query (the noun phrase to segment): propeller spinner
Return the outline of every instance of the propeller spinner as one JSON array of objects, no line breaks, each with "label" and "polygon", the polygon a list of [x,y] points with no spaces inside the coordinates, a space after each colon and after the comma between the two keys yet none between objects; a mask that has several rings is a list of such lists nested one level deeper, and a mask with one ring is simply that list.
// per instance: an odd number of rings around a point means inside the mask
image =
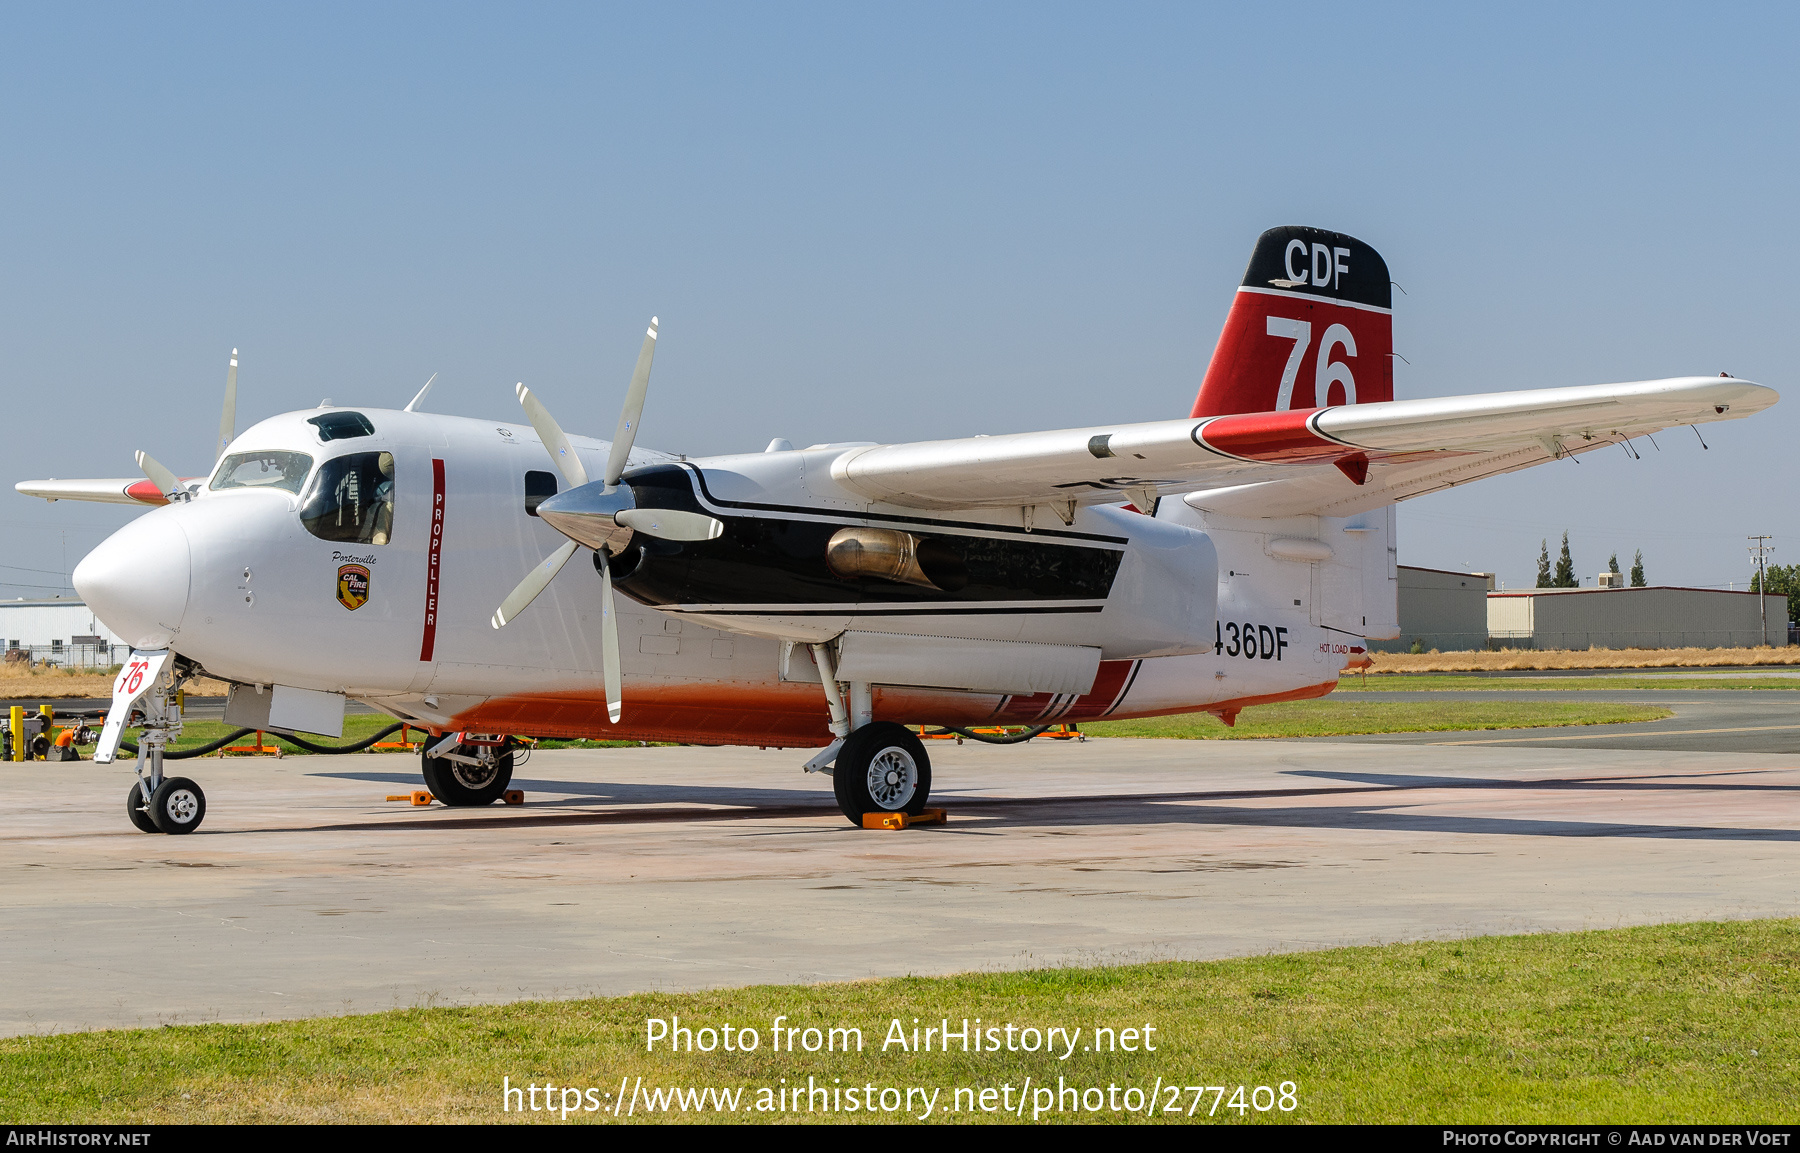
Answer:
[{"label": "propeller spinner", "polygon": [[490,623],[497,630],[516,618],[550,583],[581,545],[593,550],[602,579],[602,630],[603,668],[610,721],[620,722],[622,691],[615,603],[608,559],[624,549],[634,532],[673,541],[703,541],[719,537],[724,525],[714,517],[678,510],[637,508],[631,488],[620,484],[641,418],[657,336],[658,320],[651,319],[630,384],[602,479],[593,482],[563,430],[536,396],[522,382],[516,386],[518,399],[554,463],[572,488],[538,506],[539,517],[571,539],[528,574],[497,609]]}]

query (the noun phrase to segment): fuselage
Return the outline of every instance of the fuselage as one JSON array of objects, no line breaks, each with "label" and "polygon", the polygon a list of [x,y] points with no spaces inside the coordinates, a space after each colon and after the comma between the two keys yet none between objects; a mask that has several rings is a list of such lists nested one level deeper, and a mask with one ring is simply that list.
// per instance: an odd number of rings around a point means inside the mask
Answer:
[{"label": "fuselage", "polygon": [[[627,479],[643,498],[700,510],[727,522],[725,537],[702,546],[643,541],[616,558],[625,703],[621,724],[609,724],[601,683],[600,576],[590,563],[571,563],[520,617],[497,630],[489,618],[521,577],[566,541],[530,509],[559,485],[530,424],[375,409],[319,409],[276,416],[240,434],[192,500],[152,509],[104,543],[77,568],[73,581],[103,622],[138,648],[171,647],[223,680],[339,692],[431,729],[778,746],[827,744],[827,704],[806,647],[852,630],[1097,648],[1100,670],[1088,692],[1027,694],[876,685],[874,719],[944,725],[1120,718],[1203,710],[1229,715],[1246,705],[1325,694],[1364,648],[1357,607],[1381,591],[1364,588],[1334,604],[1325,567],[1271,553],[1270,536],[1294,527],[1227,524],[1169,498],[1153,518],[1113,505],[1081,507],[1071,523],[1032,524],[1003,509],[939,515],[867,501],[833,483],[830,465],[846,446],[694,459],[637,449]],[[935,541],[941,572],[909,581],[833,574],[823,551],[836,534],[865,528]],[[574,448],[597,476],[610,444],[572,436]]]}]

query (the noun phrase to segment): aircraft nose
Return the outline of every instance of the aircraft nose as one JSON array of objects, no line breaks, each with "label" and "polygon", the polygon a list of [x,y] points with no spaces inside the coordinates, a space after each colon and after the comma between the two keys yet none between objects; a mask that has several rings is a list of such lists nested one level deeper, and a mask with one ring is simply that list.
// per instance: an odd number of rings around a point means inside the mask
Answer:
[{"label": "aircraft nose", "polygon": [[149,511],[108,538],[77,565],[71,579],[77,592],[99,620],[134,649],[155,649],[168,647],[180,629],[189,599],[191,561],[189,541],[180,524],[176,506]]}]

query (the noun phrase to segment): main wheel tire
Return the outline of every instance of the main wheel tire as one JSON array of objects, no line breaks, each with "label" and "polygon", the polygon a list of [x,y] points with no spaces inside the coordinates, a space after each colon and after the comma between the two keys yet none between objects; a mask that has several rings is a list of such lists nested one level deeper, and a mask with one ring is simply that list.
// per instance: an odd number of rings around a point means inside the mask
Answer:
[{"label": "main wheel tire", "polygon": [[149,816],[159,831],[169,834],[184,834],[193,832],[203,821],[206,805],[203,791],[194,781],[181,777],[166,778],[153,794],[149,807]]},{"label": "main wheel tire", "polygon": [[143,792],[139,784],[133,784],[126,800],[126,809],[132,825],[140,831],[146,833],[157,833],[161,832],[152,819],[143,799]]},{"label": "main wheel tire", "polygon": [[[492,765],[477,767],[442,758],[427,757],[421,752],[421,770],[426,786],[435,798],[445,805],[461,807],[489,805],[501,799],[511,781],[513,769],[513,754],[509,751],[498,757]],[[474,755],[476,750],[474,746],[460,745],[453,750],[462,755]]]},{"label": "main wheel tire", "polygon": [[833,772],[834,792],[840,808],[850,822],[860,827],[864,814],[872,812],[904,812],[916,815],[924,809],[931,788],[930,761],[919,738],[903,726],[892,722],[874,722],[851,733],[837,756]]}]

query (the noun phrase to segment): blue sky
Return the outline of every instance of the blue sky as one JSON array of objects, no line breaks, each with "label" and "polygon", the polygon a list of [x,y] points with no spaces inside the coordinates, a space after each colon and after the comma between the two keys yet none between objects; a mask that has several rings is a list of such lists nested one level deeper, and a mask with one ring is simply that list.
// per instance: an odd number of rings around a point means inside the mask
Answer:
[{"label": "blue sky", "polygon": [[[664,323],[643,440],[690,454],[758,449],[770,439],[891,441],[1185,415],[1256,234],[1275,224],[1310,224],[1351,233],[1381,249],[1405,295],[1396,295],[1397,395],[1413,397],[1728,371],[1790,392],[1799,315],[1797,10],[1772,6],[1033,5],[14,6],[0,13],[0,384],[9,414],[0,596],[38,595],[131,510],[26,501],[9,484],[31,476],[130,475],[137,447],[187,475],[207,467],[228,349],[243,349],[239,423],[320,401],[399,407],[435,371],[435,410],[517,420],[511,384],[524,379],[575,429],[608,434],[648,315]],[[1790,413],[1800,395],[1755,420],[1663,436],[1641,463],[1616,450],[1402,505],[1402,563],[1497,570],[1509,585],[1530,582],[1539,542],[1568,530],[1582,574],[1641,547],[1652,581],[1720,585],[1747,576],[1746,533],[1775,533],[1778,563],[1800,562]]]}]

